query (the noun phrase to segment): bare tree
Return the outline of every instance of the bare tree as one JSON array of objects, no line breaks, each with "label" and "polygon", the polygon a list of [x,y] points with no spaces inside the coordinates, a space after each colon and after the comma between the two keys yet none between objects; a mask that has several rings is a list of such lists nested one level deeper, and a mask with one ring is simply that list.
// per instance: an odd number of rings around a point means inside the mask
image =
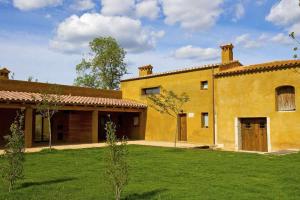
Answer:
[{"label": "bare tree", "polygon": [[297,57],[298,59],[298,54],[297,53],[299,49],[298,45],[299,46],[300,45],[300,41],[296,38],[295,33],[296,32],[292,32],[288,35],[295,41],[296,45],[293,49],[294,53],[295,52],[293,57],[296,59]]},{"label": "bare tree", "polygon": [[58,86],[54,86],[45,91],[41,91],[37,96],[32,96],[32,98],[36,100],[38,102],[36,106],[37,112],[41,114],[44,119],[45,117],[48,121],[49,127],[49,147],[51,151],[52,145],[52,137],[51,122],[51,118],[55,115],[53,114],[57,113],[62,106],[62,101],[61,90]]},{"label": "bare tree", "polygon": [[189,101],[189,96],[185,93],[184,92],[179,95],[170,90],[167,90],[163,88],[161,88],[161,92],[158,94],[152,94],[146,97],[150,101],[150,106],[156,110],[157,111],[163,114],[167,114],[172,117],[176,119],[176,131],[174,135],[174,146],[176,147],[177,138],[179,126],[178,120],[179,114],[183,113],[183,105]]}]

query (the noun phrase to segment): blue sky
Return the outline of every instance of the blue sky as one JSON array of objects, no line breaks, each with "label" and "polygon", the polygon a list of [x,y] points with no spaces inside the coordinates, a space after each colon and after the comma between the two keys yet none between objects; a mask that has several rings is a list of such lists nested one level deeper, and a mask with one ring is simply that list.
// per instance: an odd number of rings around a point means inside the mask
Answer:
[{"label": "blue sky", "polygon": [[72,84],[76,75],[75,67],[80,61],[82,57],[86,57],[88,52],[88,42],[98,36],[114,36],[127,52],[126,60],[130,74],[125,76],[137,76],[137,67],[148,64],[153,64],[155,72],[167,71],[180,68],[220,62],[220,45],[231,42],[235,45],[234,58],[240,60],[244,65],[274,60],[292,59],[294,42],[288,37],[288,32],[300,30],[300,8],[297,0],[162,0],[0,0],[0,66],[7,66],[15,75],[15,79],[26,80],[30,75],[42,82],[52,82],[66,84]]}]

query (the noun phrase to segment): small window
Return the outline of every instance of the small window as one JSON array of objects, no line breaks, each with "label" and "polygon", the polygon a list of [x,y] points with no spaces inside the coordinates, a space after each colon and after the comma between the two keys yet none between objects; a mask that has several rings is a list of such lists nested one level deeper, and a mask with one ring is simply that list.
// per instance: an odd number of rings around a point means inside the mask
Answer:
[{"label": "small window", "polygon": [[201,121],[202,124],[202,128],[208,128],[209,122],[208,113],[203,113],[202,112],[201,117],[202,123]]},{"label": "small window", "polygon": [[142,91],[143,96],[144,95],[159,94],[160,92],[160,87],[154,87],[150,88],[143,88]]},{"label": "small window", "polygon": [[202,81],[201,84],[201,89],[203,90],[207,90],[208,88],[208,81]]},{"label": "small window", "polygon": [[294,111],[296,110],[295,99],[295,88],[292,86],[281,86],[276,89],[276,97],[277,111]]},{"label": "small window", "polygon": [[135,127],[139,126],[139,116],[135,116],[133,119],[133,126],[135,126]]}]

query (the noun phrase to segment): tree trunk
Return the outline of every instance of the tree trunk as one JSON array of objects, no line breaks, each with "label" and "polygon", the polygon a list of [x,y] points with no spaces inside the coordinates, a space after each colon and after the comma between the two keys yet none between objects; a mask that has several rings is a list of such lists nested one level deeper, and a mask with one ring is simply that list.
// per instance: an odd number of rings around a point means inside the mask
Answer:
[{"label": "tree trunk", "polygon": [[177,115],[176,120],[176,128],[174,140],[174,147],[176,148],[177,139],[179,126],[178,119],[179,121],[179,117],[178,116],[180,115]]},{"label": "tree trunk", "polygon": [[49,146],[51,152],[52,146],[52,135],[51,126],[51,122],[50,113],[48,109],[48,118],[49,128],[48,126],[49,130]]}]

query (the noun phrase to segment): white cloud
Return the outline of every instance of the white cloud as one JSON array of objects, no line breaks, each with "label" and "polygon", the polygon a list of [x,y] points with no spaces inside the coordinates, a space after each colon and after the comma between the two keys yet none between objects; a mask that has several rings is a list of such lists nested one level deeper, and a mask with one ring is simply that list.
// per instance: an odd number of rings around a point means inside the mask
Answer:
[{"label": "white cloud", "polygon": [[208,28],[214,25],[222,12],[221,6],[224,0],[161,0],[162,2],[163,11],[166,17],[165,22],[170,25],[174,24],[179,23],[181,27],[189,29],[194,29],[203,30]]},{"label": "white cloud", "polygon": [[213,60],[219,58],[219,50],[212,48],[207,48],[195,47],[191,45],[187,45],[189,46],[184,46],[180,48],[179,48],[175,51],[174,56],[175,58],[184,59],[189,59],[206,60]]},{"label": "white cloud", "polygon": [[292,24],[300,22],[300,16],[299,1],[297,0],[282,0],[277,3],[271,8],[270,12],[266,18],[266,20],[267,20],[277,25],[286,26],[292,25]]},{"label": "white cloud", "polygon": [[86,13],[81,16],[73,15],[65,20],[59,24],[56,31],[56,35],[52,41],[50,41],[50,47],[64,52],[72,52],[76,53],[85,51],[88,46],[88,42],[92,40],[93,38],[102,36],[103,37],[111,36],[117,39],[123,48],[130,52],[140,52],[152,49],[155,47],[157,39],[163,36],[164,32],[160,31],[158,32],[149,30],[143,27],[140,21],[126,17],[112,16],[106,16],[96,13]]},{"label": "white cloud", "polygon": [[157,1],[155,0],[145,0],[136,4],[136,15],[139,17],[146,17],[153,20],[154,18],[155,20],[158,16],[160,11],[160,8]]},{"label": "white cloud", "polygon": [[89,10],[94,8],[95,6],[95,2],[94,4],[93,0],[75,0],[75,3],[70,6],[73,9],[80,11]]},{"label": "white cloud", "polygon": [[18,8],[18,9],[26,11],[31,10],[47,7],[52,6],[57,6],[62,4],[63,2],[63,0],[13,0],[13,3],[14,7]]},{"label": "white cloud", "polygon": [[268,0],[256,0],[256,4],[260,6],[265,4],[267,1]]},{"label": "white cloud", "polygon": [[236,3],[234,10],[234,16],[232,20],[235,22],[241,19],[245,14],[245,10],[244,6],[241,2],[237,4]]},{"label": "white cloud", "polygon": [[286,45],[292,44],[293,43],[292,39],[286,34],[280,33],[270,38],[270,41],[273,42]]},{"label": "white cloud", "polygon": [[103,15],[114,16],[114,15],[119,16],[128,16],[133,15],[135,7],[135,1],[133,0],[101,0],[101,3],[102,7],[101,12]]},{"label": "white cloud", "polygon": [[237,45],[239,45],[245,48],[254,48],[261,47],[262,43],[257,40],[251,39],[249,34],[245,34],[241,35],[237,37],[236,36],[235,43]]}]

